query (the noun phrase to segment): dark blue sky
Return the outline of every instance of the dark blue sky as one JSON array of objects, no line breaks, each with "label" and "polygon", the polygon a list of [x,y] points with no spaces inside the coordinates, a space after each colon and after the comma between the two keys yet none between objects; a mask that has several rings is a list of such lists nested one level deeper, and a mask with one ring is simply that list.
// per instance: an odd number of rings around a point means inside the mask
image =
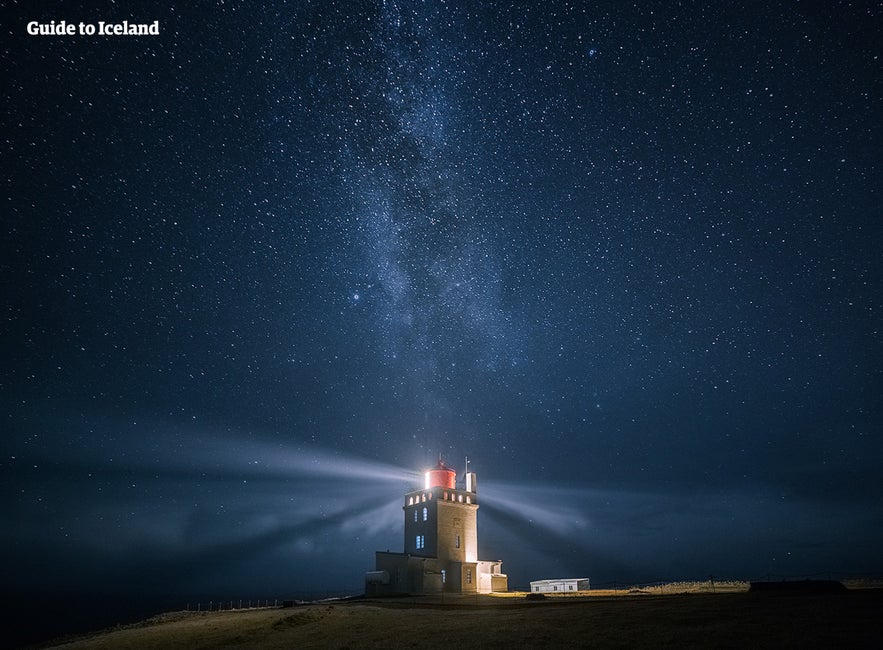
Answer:
[{"label": "dark blue sky", "polygon": [[[268,596],[359,588],[377,549],[402,549],[401,496],[440,454],[461,471],[466,454],[478,475],[480,555],[503,560],[514,588],[534,579],[578,575],[601,581],[880,572],[883,537],[881,411],[881,12],[875,2],[627,3],[323,2],[61,3],[4,3],[2,28],[2,307],[2,551],[10,565],[6,590],[91,590],[175,598],[199,594]],[[160,21],[159,37],[28,37],[27,22]]]}]

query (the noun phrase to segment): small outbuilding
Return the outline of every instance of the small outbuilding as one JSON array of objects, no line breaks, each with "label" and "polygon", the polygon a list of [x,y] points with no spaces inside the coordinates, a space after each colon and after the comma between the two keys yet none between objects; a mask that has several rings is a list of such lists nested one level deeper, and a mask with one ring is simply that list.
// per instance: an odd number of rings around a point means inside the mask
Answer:
[{"label": "small outbuilding", "polygon": [[590,578],[563,578],[561,579],[550,579],[534,581],[530,581],[531,593],[574,593],[580,591],[586,591],[590,590]]}]

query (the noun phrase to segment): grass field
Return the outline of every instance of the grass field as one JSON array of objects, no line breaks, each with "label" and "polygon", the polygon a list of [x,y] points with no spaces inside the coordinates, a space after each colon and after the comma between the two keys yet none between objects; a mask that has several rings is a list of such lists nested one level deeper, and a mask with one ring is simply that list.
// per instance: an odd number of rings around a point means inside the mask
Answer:
[{"label": "grass field", "polygon": [[615,648],[702,647],[731,648],[794,648],[878,647],[883,631],[880,614],[883,609],[883,590],[865,589],[832,595],[762,595],[734,589],[728,592],[703,592],[657,595],[642,589],[645,593],[556,598],[528,601],[523,596],[420,598],[344,601],[281,609],[214,612],[181,612],[166,614],[137,625],[105,632],[56,646],[67,649],[172,648],[364,648],[368,647],[443,648],[509,648],[565,646]]}]

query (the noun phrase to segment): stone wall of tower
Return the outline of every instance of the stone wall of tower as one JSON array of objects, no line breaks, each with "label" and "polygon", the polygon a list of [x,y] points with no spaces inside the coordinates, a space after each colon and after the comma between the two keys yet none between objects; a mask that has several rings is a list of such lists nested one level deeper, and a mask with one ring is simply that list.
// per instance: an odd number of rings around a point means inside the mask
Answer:
[{"label": "stone wall of tower", "polygon": [[477,562],[477,504],[468,504],[442,499],[436,504],[438,509],[438,523],[437,528],[438,550],[437,557],[446,561],[459,562]]},{"label": "stone wall of tower", "polygon": [[[404,507],[405,520],[404,533],[404,552],[413,555],[427,557],[437,557],[437,490],[425,490],[406,494],[406,503]],[[422,547],[418,547],[417,539],[420,535],[422,539]]]},{"label": "stone wall of tower", "polygon": [[447,562],[476,562],[478,558],[477,525],[475,494],[457,490],[434,487],[407,494],[404,506],[404,552],[415,556],[434,557]]}]

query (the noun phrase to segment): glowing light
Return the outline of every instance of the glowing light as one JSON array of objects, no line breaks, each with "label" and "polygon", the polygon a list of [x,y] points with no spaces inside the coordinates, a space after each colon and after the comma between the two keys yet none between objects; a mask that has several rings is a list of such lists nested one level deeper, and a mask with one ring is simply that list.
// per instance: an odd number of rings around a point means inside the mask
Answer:
[{"label": "glowing light", "polygon": [[588,490],[567,490],[559,487],[501,483],[490,481],[483,484],[484,502],[539,526],[562,535],[570,534],[588,527],[585,514],[579,503],[589,501],[595,494]]}]

